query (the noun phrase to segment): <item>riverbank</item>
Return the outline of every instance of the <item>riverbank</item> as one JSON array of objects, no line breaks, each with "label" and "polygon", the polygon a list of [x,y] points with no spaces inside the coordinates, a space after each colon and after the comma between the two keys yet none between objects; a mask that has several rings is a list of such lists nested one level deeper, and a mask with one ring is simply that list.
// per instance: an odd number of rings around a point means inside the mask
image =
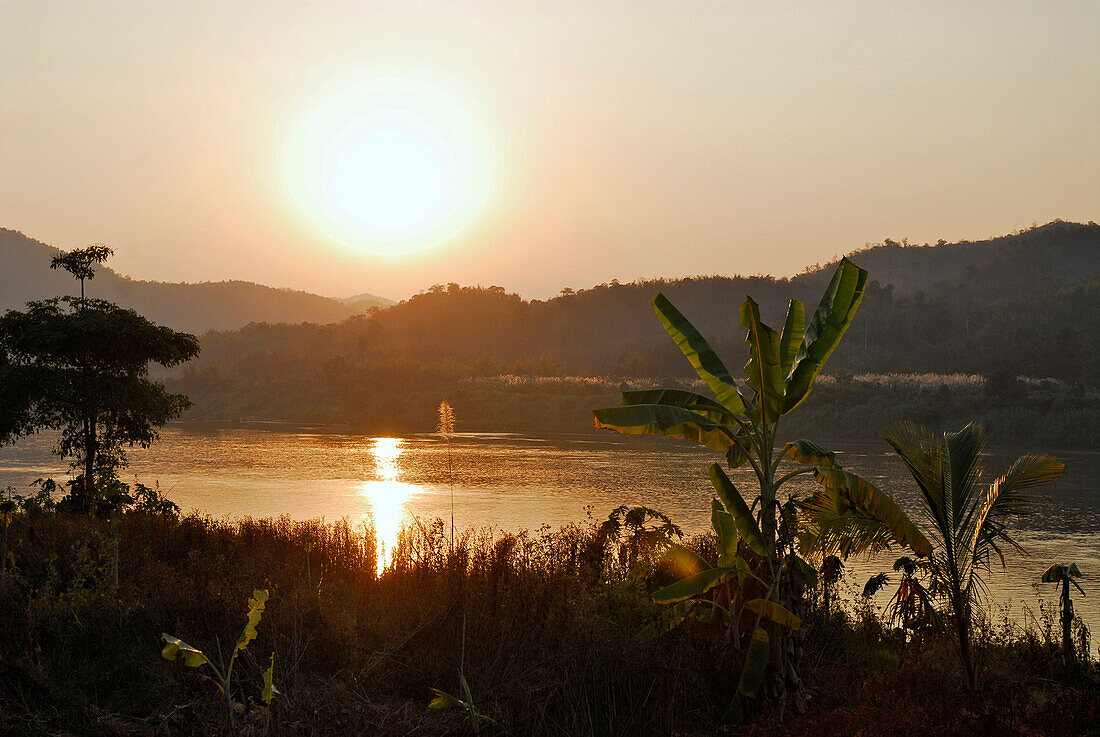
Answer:
[{"label": "riverbank", "polygon": [[[433,432],[437,422],[435,410],[443,397],[455,407],[460,432],[592,433],[592,409],[618,404],[621,390],[658,386],[708,392],[700,383],[682,379],[614,379],[602,377],[510,376],[460,377],[411,365],[406,373],[349,372],[347,376],[321,373],[306,380],[248,381],[208,372],[191,372],[167,382],[170,389],[188,395],[195,405],[185,417],[192,421],[297,423],[346,427],[379,435]],[[976,375],[899,374],[850,376],[842,373],[819,378],[809,399],[782,423],[784,435],[857,441],[872,440],[887,426],[903,420],[917,421],[937,429],[957,429],[973,420],[985,423],[992,444],[1089,449],[1100,449],[1100,390],[1053,380],[1025,380],[1006,375],[987,378]]]},{"label": "riverbank", "polygon": [[[600,537],[595,523],[515,535],[476,530],[460,533],[453,552],[442,520],[402,531],[388,571],[380,577],[372,529],[279,520],[222,521],[131,512],[118,523],[44,513],[17,513],[9,529],[10,569],[0,589],[0,683],[0,731],[13,734],[427,734],[466,732],[462,712],[428,710],[433,688],[460,695],[460,667],[479,712],[495,721],[488,734],[713,734],[735,681],[716,635],[702,622],[668,630],[668,608],[652,603],[648,594],[671,576],[653,552],[632,539]],[[1087,735],[1100,721],[1100,694],[1094,674],[1066,684],[1048,643],[1051,633],[1006,622],[987,622],[977,633],[984,682],[979,695],[965,692],[951,645],[939,635],[905,645],[878,612],[856,600],[826,615],[816,591],[809,600],[803,674],[810,699],[807,713],[743,728],[750,735],[858,734],[887,729],[893,734]],[[225,702],[206,672],[161,658],[162,631],[223,657],[245,623],[246,599],[255,588],[270,592],[256,635],[234,667],[232,731]],[[276,696],[270,708],[262,704],[263,675],[274,652]],[[713,543],[703,536],[690,542],[703,555],[713,555]],[[113,585],[117,540],[118,586]]]}]

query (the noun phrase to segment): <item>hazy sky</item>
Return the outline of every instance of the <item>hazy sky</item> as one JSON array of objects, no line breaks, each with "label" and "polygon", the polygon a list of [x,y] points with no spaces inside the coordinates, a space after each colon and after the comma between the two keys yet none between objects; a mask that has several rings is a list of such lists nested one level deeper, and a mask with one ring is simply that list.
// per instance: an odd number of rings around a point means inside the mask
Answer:
[{"label": "hazy sky", "polygon": [[[116,248],[114,268],[135,278],[194,281],[239,278],[337,295],[368,291],[397,299],[440,282],[494,284],[539,297],[615,279],[734,272],[786,274],[885,237],[922,241],[986,237],[1049,220],[1100,220],[1100,2],[598,2],[275,2],[0,1],[0,224],[65,249],[100,241]],[[466,203],[412,240],[434,247],[412,255],[377,255],[386,245],[369,232],[377,218],[417,217],[422,197]],[[386,79],[396,122],[380,122],[385,135],[339,122],[364,87]],[[410,145],[408,158],[377,159],[377,141]],[[404,102],[438,135],[403,129]],[[365,227],[332,227],[344,215]],[[328,146],[326,136],[352,142]]]}]

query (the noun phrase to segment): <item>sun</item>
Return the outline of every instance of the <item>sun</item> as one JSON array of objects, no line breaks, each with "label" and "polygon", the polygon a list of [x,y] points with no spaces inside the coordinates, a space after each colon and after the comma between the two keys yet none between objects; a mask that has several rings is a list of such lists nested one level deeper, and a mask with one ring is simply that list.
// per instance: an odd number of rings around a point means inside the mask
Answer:
[{"label": "sun", "polygon": [[292,201],[313,226],[349,248],[378,255],[402,255],[439,246],[458,236],[478,216],[490,197],[493,169],[484,123],[479,122],[469,106],[442,86],[419,79],[389,76],[364,78],[324,91],[308,103],[294,127],[288,143],[286,174]]}]

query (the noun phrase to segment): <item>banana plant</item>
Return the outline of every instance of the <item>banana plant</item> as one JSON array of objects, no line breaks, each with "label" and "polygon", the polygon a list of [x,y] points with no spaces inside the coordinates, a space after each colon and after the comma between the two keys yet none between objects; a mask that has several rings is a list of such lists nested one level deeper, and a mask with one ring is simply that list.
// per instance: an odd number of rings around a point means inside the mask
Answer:
[{"label": "banana plant", "polygon": [[[758,304],[749,296],[739,310],[749,356],[742,381],[735,380],[718,355],[688,319],[661,293],[652,302],[657,318],[711,392],[711,397],[683,390],[659,389],[623,392],[621,406],[595,410],[595,426],[630,435],[655,435],[695,442],[724,455],[729,469],[751,467],[757,486],[752,505],[719,464],[714,462],[707,471],[715,492],[710,518],[718,539],[718,561],[715,567],[684,549],[676,550],[690,575],[654,594],[654,600],[682,607],[685,602],[707,602],[725,611],[731,643],[743,654],[739,687],[729,703],[728,717],[738,721],[764,688],[769,699],[778,702],[792,695],[798,708],[802,706],[796,634],[803,624],[797,614],[805,584],[813,585],[817,572],[796,553],[799,507],[780,498],[780,488],[797,476],[815,472],[815,468],[787,468],[784,463],[827,462],[838,468],[834,454],[811,441],[797,440],[777,451],[776,437],[781,418],[799,406],[810,394],[812,385],[850,325],[861,302],[867,282],[867,272],[843,258],[808,323],[803,302],[791,299],[780,332],[762,322]],[[856,499],[851,506],[895,529],[900,536],[908,534],[907,521],[894,504]]]},{"label": "banana plant", "polygon": [[1072,626],[1074,619],[1074,609],[1070,594],[1070,587],[1071,583],[1084,596],[1084,591],[1076,579],[1083,577],[1076,563],[1056,563],[1048,567],[1041,576],[1041,581],[1045,583],[1054,583],[1060,585],[1060,621],[1062,628],[1062,656],[1067,669],[1071,669],[1076,661],[1074,644],[1072,634]]},{"label": "banana plant", "polygon": [[[254,590],[248,601],[245,626],[227,662],[217,665],[204,652],[169,634],[163,632],[162,639],[165,643],[161,655],[170,662],[182,657],[184,665],[193,668],[208,667],[213,675],[212,679],[226,701],[229,724],[232,726],[234,707],[231,691],[233,668],[238,655],[246,650],[248,646],[258,635],[257,629],[269,598],[268,590]],[[274,683],[274,672],[275,658],[272,652],[269,668],[263,674],[262,700],[267,706],[279,692]]]}]

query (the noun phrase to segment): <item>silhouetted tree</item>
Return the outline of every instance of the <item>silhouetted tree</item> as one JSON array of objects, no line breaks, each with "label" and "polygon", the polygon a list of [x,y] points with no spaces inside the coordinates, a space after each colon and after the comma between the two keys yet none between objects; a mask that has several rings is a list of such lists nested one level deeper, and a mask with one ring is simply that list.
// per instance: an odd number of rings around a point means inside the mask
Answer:
[{"label": "silhouetted tree", "polygon": [[116,469],[125,464],[124,445],[147,447],[157,438],[157,428],[177,417],[191,405],[186,396],[167,392],[163,385],[148,378],[149,362],[171,367],[197,356],[200,346],[196,337],[154,324],[137,313],[102,300],[64,297],[29,303],[25,311],[10,311],[0,318],[0,444],[7,444],[46,428],[61,431],[56,452],[83,472],[73,481],[68,506],[76,511],[91,512],[97,501],[97,484],[114,478]]},{"label": "silhouetted tree", "polygon": [[50,268],[55,270],[60,268],[67,271],[80,281],[81,289],[81,303],[85,298],[85,292],[84,281],[93,279],[95,274],[93,264],[103,264],[108,258],[114,254],[113,249],[104,245],[96,244],[84,248],[60,253],[51,260]]}]

